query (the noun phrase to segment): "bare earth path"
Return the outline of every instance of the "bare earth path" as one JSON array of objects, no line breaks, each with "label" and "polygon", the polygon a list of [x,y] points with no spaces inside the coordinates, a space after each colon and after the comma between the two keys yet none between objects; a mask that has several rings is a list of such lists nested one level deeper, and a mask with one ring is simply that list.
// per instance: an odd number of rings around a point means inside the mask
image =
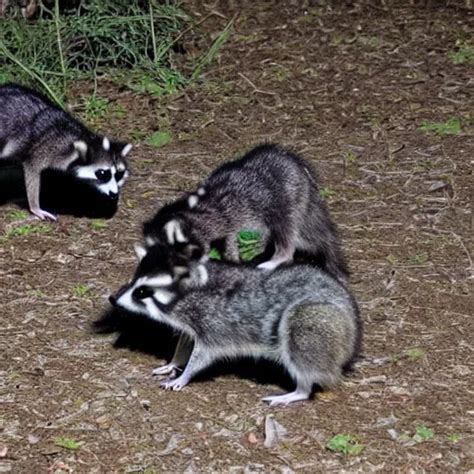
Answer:
[{"label": "bare earth path", "polygon": [[[202,82],[181,95],[161,102],[112,89],[100,92],[128,110],[126,117],[109,119],[103,127],[131,137],[168,127],[174,137],[172,143],[157,150],[143,143],[136,148],[132,161],[133,171],[117,215],[103,226],[65,215],[49,232],[12,237],[0,243],[0,352],[0,472],[287,472],[466,472],[474,468],[474,416],[472,284],[472,220],[470,208],[471,169],[473,154],[473,64],[453,64],[448,54],[473,33],[473,17],[465,9],[412,6],[355,6],[292,8],[270,2],[243,2],[232,36]],[[213,167],[264,140],[284,143],[313,161],[322,178],[330,208],[342,234],[352,272],[352,285],[362,307],[365,324],[364,359],[336,390],[317,395],[313,401],[284,408],[268,408],[259,398],[282,389],[277,386],[223,373],[193,384],[180,393],[161,391],[150,370],[160,363],[152,354],[113,348],[114,336],[100,337],[89,332],[90,325],[107,307],[106,297],[131,276],[135,263],[132,244],[139,239],[141,222],[162,203],[198,183]],[[340,432],[355,434],[366,449],[358,455],[343,455],[326,450],[327,441]],[[418,129],[424,121],[442,122],[454,117],[461,120],[462,133],[440,137]],[[270,415],[288,431],[284,439],[270,448],[264,445],[266,416]],[[238,11],[215,4],[216,15],[202,25],[209,33],[221,29]],[[0,230],[9,229],[13,206],[0,207]],[[54,444],[58,437],[76,440],[81,446],[69,450]],[[420,425],[432,429],[425,442],[413,436]]]}]

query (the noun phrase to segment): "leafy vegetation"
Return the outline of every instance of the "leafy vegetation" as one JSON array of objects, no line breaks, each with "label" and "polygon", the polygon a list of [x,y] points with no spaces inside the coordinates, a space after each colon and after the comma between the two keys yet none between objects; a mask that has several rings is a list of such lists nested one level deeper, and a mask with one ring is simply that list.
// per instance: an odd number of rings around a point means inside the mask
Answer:
[{"label": "leafy vegetation", "polygon": [[166,131],[159,131],[154,133],[150,136],[148,140],[148,144],[155,147],[161,147],[171,142],[172,138],[170,132]]},{"label": "leafy vegetation", "polygon": [[365,449],[365,445],[359,443],[357,437],[351,434],[337,434],[328,442],[326,446],[329,450],[343,454],[348,455],[356,455],[361,453]]},{"label": "leafy vegetation", "polygon": [[[14,80],[40,88],[62,106],[69,83],[76,79],[97,80],[105,75],[109,79],[125,83],[135,90],[156,95],[171,93],[200,76],[203,70],[214,58],[231,33],[232,20],[208,49],[196,59],[192,58],[182,66],[189,73],[184,73],[176,68],[172,61],[172,49],[185,33],[194,26],[193,19],[182,10],[177,1],[149,2],[117,0],[80,2],[77,8],[60,8],[60,0],[55,0],[54,8],[50,9],[42,2],[38,19],[27,21],[19,16],[0,18],[0,83]],[[103,99],[95,98],[89,104],[89,114],[102,114],[108,105]]]},{"label": "leafy vegetation", "polygon": [[444,122],[436,122],[424,121],[420,127],[420,129],[426,132],[430,132],[434,133],[439,136],[450,135],[458,135],[462,129],[460,120],[454,117]]},{"label": "leafy vegetation", "polygon": [[417,442],[417,443],[424,442],[434,437],[434,431],[430,428],[424,425],[417,425],[416,428],[415,435],[413,436],[413,440]]},{"label": "leafy vegetation", "polygon": [[330,188],[328,187],[322,187],[319,192],[320,196],[324,199],[329,199],[335,196],[336,192]]},{"label": "leafy vegetation", "polygon": [[63,437],[56,437],[54,441],[54,445],[70,450],[77,450],[81,447],[81,443],[71,438]]},{"label": "leafy vegetation", "polygon": [[263,252],[263,244],[261,240],[261,234],[257,231],[247,230],[243,230],[239,232],[238,237],[239,254],[242,261],[250,261]]},{"label": "leafy vegetation", "polygon": [[466,43],[458,41],[457,44],[457,51],[452,51],[447,54],[449,58],[455,65],[462,64],[474,64],[474,48],[470,45]]},{"label": "leafy vegetation", "polygon": [[209,258],[215,260],[222,260],[222,256],[218,249],[212,247],[208,255]]},{"label": "leafy vegetation", "polygon": [[90,289],[87,285],[81,284],[79,284],[74,287],[73,287],[72,291],[73,295],[80,298],[85,296],[89,294],[90,293]]},{"label": "leafy vegetation", "polygon": [[26,219],[29,217],[29,213],[27,211],[19,210],[15,210],[8,213],[8,218],[13,221],[25,220]]},{"label": "leafy vegetation", "polygon": [[51,229],[50,225],[42,223],[34,224],[29,224],[27,223],[8,229],[0,239],[0,241],[5,241],[12,238],[22,236],[27,236],[33,234],[39,234],[48,233]]},{"label": "leafy vegetation", "polygon": [[94,230],[102,230],[108,227],[108,223],[105,221],[101,219],[95,219],[91,221],[89,225]]}]

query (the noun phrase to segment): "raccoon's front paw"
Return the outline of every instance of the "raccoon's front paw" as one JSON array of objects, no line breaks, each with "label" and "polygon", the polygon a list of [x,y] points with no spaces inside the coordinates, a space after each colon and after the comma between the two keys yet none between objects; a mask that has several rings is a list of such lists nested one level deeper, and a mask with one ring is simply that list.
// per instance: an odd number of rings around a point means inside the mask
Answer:
[{"label": "raccoon's front paw", "polygon": [[37,209],[31,209],[31,213],[35,215],[37,217],[42,220],[47,220],[56,221],[57,219],[57,217],[55,215],[43,210],[39,208]]},{"label": "raccoon's front paw", "polygon": [[175,364],[171,362],[160,367],[155,368],[152,373],[152,375],[166,375],[171,374],[169,378],[173,379],[177,377],[178,371],[182,370]]},{"label": "raccoon's front paw", "polygon": [[161,387],[167,390],[179,391],[185,386],[188,384],[189,380],[184,377],[182,375],[179,377],[174,379],[170,379],[170,378],[160,383]]}]

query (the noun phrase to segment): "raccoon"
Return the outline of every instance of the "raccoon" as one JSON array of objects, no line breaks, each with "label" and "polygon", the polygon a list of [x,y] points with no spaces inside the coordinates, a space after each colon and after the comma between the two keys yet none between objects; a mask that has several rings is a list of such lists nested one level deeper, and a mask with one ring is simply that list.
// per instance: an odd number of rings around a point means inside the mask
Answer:
[{"label": "raccoon", "polygon": [[197,260],[189,257],[194,251],[182,256],[164,245],[156,244],[148,249],[137,247],[137,254],[141,260],[132,281],[110,298],[111,305],[136,313],[142,314],[172,327],[183,334],[171,363],[155,370],[153,374],[167,374],[185,365],[181,376],[163,381],[161,385],[166,389],[181,390],[198,373],[219,360],[248,356],[267,359],[282,365],[297,384],[295,390],[289,394],[269,396],[262,399],[272,405],[286,404],[310,398],[314,384],[325,387],[335,384],[340,378],[343,370],[348,369],[359,352],[362,334],[362,324],[356,302],[347,287],[313,265],[298,265],[282,266],[271,272],[261,272],[257,268],[222,262]]},{"label": "raccoon", "polygon": [[112,199],[118,199],[120,189],[128,176],[126,157],[132,149],[132,145],[112,141],[91,131],[83,124],[39,93],[21,86],[12,84],[0,87],[0,158],[13,159],[21,162],[24,172],[28,203],[31,212],[41,219],[55,220],[56,216],[40,208],[40,180],[42,171],[49,168],[70,172],[79,179],[87,182],[99,191],[107,195]]},{"label": "raccoon", "polygon": [[184,196],[160,209],[154,218],[144,224],[143,230],[145,241],[148,246],[161,241],[170,244],[189,242],[197,243],[207,254],[213,241],[225,240],[225,259],[235,262],[239,262],[238,232],[244,229],[258,231],[265,242],[273,242],[275,251],[271,259],[260,264],[258,268],[271,270],[284,263],[291,262],[297,249],[334,277],[344,281],[348,276],[348,270],[342,253],[336,228],[320,195],[317,178],[306,161],[299,156],[277,145],[268,144],[258,146],[236,161],[229,162],[217,168],[195,192]]}]

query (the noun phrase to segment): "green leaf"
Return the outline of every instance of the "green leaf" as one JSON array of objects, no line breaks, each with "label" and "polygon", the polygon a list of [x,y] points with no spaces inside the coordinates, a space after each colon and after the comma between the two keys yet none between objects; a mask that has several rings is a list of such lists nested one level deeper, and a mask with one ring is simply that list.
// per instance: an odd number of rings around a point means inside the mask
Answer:
[{"label": "green leaf", "polygon": [[417,426],[416,427],[416,432],[414,436],[413,435],[413,440],[417,442],[423,442],[428,440],[434,437],[434,431],[431,429],[423,425],[419,425]]},{"label": "green leaf", "polygon": [[365,449],[365,445],[359,443],[357,437],[351,434],[337,434],[328,442],[326,446],[329,450],[340,453],[348,455],[356,455],[361,453]]},{"label": "green leaf", "polygon": [[462,438],[462,437],[460,434],[454,433],[452,434],[447,435],[448,440],[452,442],[454,444],[458,443]]},{"label": "green leaf", "polygon": [[208,255],[210,259],[217,260],[222,260],[222,256],[220,252],[215,248],[211,248],[211,249]]},{"label": "green leaf", "polygon": [[159,131],[161,132],[156,132],[150,136],[148,140],[148,144],[155,147],[161,147],[171,142],[172,138],[170,133],[167,131]]},{"label": "green leaf", "polygon": [[458,135],[462,129],[460,120],[454,117],[444,122],[436,122],[424,121],[420,127],[420,129],[426,132],[432,132],[440,136],[449,135]]},{"label": "green leaf", "polygon": [[108,223],[101,219],[95,219],[90,222],[90,227],[95,230],[102,230],[108,227]]},{"label": "green leaf", "polygon": [[76,450],[80,448],[82,443],[79,442],[71,438],[61,437],[59,437],[55,439],[54,444],[57,446],[67,449],[72,450]]},{"label": "green leaf", "polygon": [[329,199],[333,197],[336,193],[335,191],[328,187],[324,187],[319,190],[320,197],[324,199]]},{"label": "green leaf", "polygon": [[264,250],[260,232],[251,230],[241,230],[238,235],[237,238],[239,249],[239,253],[241,260],[247,262],[253,260],[257,256],[263,252]]}]

